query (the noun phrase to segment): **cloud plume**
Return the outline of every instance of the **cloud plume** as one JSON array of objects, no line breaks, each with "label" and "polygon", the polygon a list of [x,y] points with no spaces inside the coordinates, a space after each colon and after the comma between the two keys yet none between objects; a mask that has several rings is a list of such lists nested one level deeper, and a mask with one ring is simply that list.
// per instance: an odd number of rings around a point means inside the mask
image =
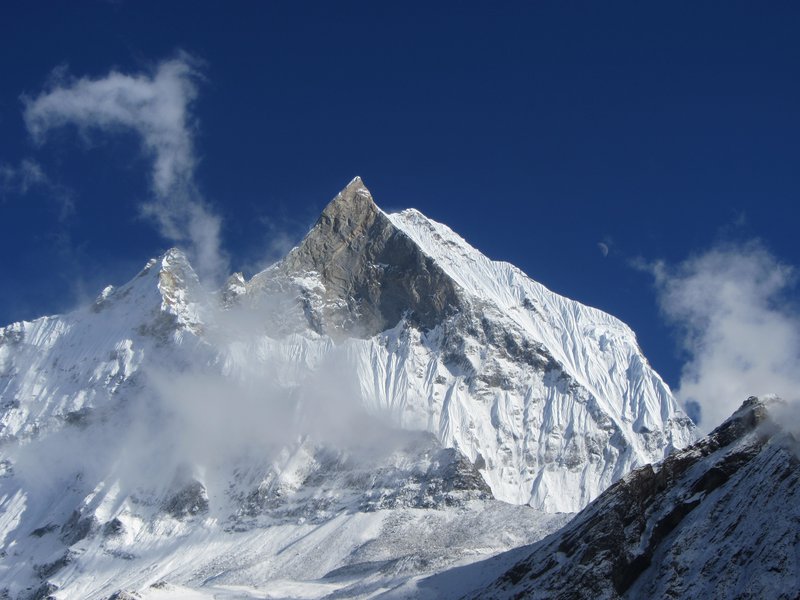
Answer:
[{"label": "cloud plume", "polygon": [[668,320],[677,327],[681,344],[687,355],[676,395],[705,431],[710,430],[732,413],[748,395],[776,394],[793,403],[800,397],[800,316],[790,294],[796,282],[795,269],[782,263],[759,243],[754,241],[741,245],[721,245],[675,266],[658,263],[647,266],[655,278],[661,309]]},{"label": "cloud plume", "polygon": [[220,218],[211,211],[199,192],[195,180],[197,159],[194,147],[192,105],[196,98],[199,75],[197,61],[183,52],[175,58],[161,62],[151,73],[129,74],[113,71],[101,79],[59,77],[54,84],[35,98],[23,98],[25,123],[35,141],[41,144],[52,129],[74,124],[85,138],[95,132],[133,131],[138,135],[143,152],[152,160],[151,185],[154,198],[142,207],[143,213],[155,220],[163,236],[180,245],[185,245],[204,276],[217,276],[225,271],[226,262],[220,249]]}]

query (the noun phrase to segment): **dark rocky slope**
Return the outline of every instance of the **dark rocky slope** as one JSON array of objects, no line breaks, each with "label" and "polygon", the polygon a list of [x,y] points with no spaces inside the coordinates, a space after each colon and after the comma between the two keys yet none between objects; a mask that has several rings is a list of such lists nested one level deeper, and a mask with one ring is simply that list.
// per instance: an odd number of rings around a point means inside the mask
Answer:
[{"label": "dark rocky slope", "polygon": [[661,464],[640,468],[616,483],[579,514],[563,530],[530,547],[528,556],[512,565],[492,583],[468,596],[472,598],[541,598],[570,600],[608,598],[784,598],[800,598],[800,463],[796,438],[775,423],[784,406],[778,401],[765,402],[754,397],[747,400],[733,416],[698,443],[665,459]]}]

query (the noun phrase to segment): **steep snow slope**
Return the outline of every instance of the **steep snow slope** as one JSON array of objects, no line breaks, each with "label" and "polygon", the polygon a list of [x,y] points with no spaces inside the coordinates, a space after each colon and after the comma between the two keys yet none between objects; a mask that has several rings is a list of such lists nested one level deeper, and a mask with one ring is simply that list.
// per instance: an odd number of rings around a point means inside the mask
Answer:
[{"label": "steep snow slope", "polygon": [[[497,496],[513,502],[525,502],[549,510],[578,510],[622,474],[637,466],[661,459],[672,449],[682,447],[694,440],[694,428],[672,398],[670,391],[644,358],[631,330],[614,317],[551,292],[508,263],[490,261],[445,226],[434,222],[412,209],[390,216],[392,222],[408,235],[452,277],[468,300],[459,331],[455,337],[469,365],[467,379],[478,402],[463,399],[455,409],[458,425],[447,424],[444,443],[467,449],[470,456],[481,453],[495,467],[486,471]],[[466,430],[471,422],[492,423],[492,429],[479,437]],[[535,348],[545,363],[529,360],[518,348]],[[491,406],[489,420],[485,407]]]},{"label": "steep snow slope", "polygon": [[[507,570],[492,583],[468,595],[472,598],[518,598],[578,599],[629,598],[767,598],[782,599],[797,598],[800,577],[800,464],[797,438],[780,427],[782,404],[749,398],[733,416],[697,444],[676,453],[659,464],[634,471],[606,491],[562,530],[529,548],[523,558],[518,550],[506,557],[499,556],[482,570],[489,573],[504,561]],[[481,566],[472,565],[466,571],[481,574]]]}]

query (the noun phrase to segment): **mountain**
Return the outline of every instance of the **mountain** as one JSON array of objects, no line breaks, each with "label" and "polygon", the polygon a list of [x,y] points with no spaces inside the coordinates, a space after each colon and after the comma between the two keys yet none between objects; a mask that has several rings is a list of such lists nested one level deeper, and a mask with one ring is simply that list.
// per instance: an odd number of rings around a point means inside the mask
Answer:
[{"label": "mountain", "polygon": [[558,532],[528,548],[495,557],[492,561],[436,576],[417,590],[420,597],[426,588],[437,589],[449,585],[450,594],[455,594],[454,580],[469,582],[467,598],[613,599],[618,598],[756,598],[797,599],[800,570],[800,484],[800,446],[794,434],[782,427],[784,406],[777,400],[748,399],[734,415],[698,443],[673,454],[659,464],[642,467],[623,477]]},{"label": "mountain", "polygon": [[327,338],[345,339],[358,375],[362,400],[376,410],[389,414],[400,427],[433,432],[445,446],[457,448],[479,467],[497,498],[553,511],[577,511],[632,467],[649,463],[695,440],[694,426],[673,400],[669,390],[643,356],[630,329],[614,317],[551,292],[508,263],[491,261],[446,227],[413,210],[388,215],[380,211],[360,179],[356,178],[328,205],[307,237],[283,260],[239,287],[236,298],[250,307],[275,303],[276,296],[287,299],[280,306],[293,303],[293,319],[281,309],[277,333],[312,331]]},{"label": "mountain", "polygon": [[[159,594],[172,584],[211,589],[292,581],[307,595],[367,593],[368,588],[532,542],[558,527],[633,468],[659,460],[696,439],[694,427],[643,356],[630,329],[615,318],[551,292],[509,264],[491,261],[446,227],[411,209],[391,215],[380,210],[358,177],[330,202],[311,231],[285,258],[248,280],[236,273],[218,290],[207,290],[180,249],[151,260],[129,284],[106,288],[92,305],[68,313],[0,328],[0,553],[0,588],[9,597],[107,598],[115,589]],[[446,530],[450,539],[447,554],[436,550]]]}]

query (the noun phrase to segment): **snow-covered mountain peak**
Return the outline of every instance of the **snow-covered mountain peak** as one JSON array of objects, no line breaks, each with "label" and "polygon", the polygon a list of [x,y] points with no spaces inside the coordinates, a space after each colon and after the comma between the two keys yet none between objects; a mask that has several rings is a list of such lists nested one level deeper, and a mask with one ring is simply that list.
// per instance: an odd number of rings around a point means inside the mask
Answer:
[{"label": "snow-covered mountain peak", "polygon": [[206,312],[207,296],[185,253],[177,248],[171,248],[159,257],[150,259],[139,273],[129,282],[116,288],[109,286],[99,295],[92,307],[92,311],[99,312],[114,308],[118,318],[121,311],[127,314],[126,320],[139,319],[141,325],[148,327],[155,316],[162,315],[161,320],[165,318],[174,320],[174,325],[179,328],[184,328],[196,333],[201,329],[203,321],[203,313]]},{"label": "snow-covered mountain peak", "polygon": [[660,459],[672,449],[682,447],[694,440],[694,426],[678,407],[666,385],[646,362],[631,330],[614,317],[554,293],[510,264],[490,260],[451,230],[412,209],[389,215],[380,210],[359,178],[354,180],[328,204],[314,227],[286,258],[248,281],[236,300],[248,306],[280,307],[292,316],[269,328],[277,336],[308,331],[346,343],[357,360],[363,401],[377,410],[390,410],[404,427],[435,431],[445,445],[457,447],[473,461],[485,464],[483,472],[497,497],[514,502],[529,502],[549,510],[577,510],[632,466]]},{"label": "snow-covered mountain peak", "polygon": [[247,282],[242,272],[236,272],[227,278],[220,291],[220,296],[223,306],[231,306],[239,297],[246,293],[247,289]]},{"label": "snow-covered mountain peak", "polygon": [[[153,260],[130,283],[104,292],[91,309],[10,328],[8,336],[24,343],[4,348],[3,371],[10,382],[5,394],[20,399],[20,409],[3,433],[38,428],[38,423],[95,402],[94,397],[113,395],[119,382],[73,398],[62,390],[83,390],[84,381],[114,381],[115,373],[133,374],[145,356],[167,353],[176,361],[221,365],[225,373],[277,372],[282,385],[301,385],[335,348],[353,375],[360,403],[403,428],[433,432],[444,446],[456,448],[476,464],[497,498],[556,511],[576,511],[631,468],[660,458],[694,440],[694,428],[643,356],[631,331],[615,318],[554,293],[509,264],[488,259],[451,230],[414,210],[388,215],[378,208],[360,178],[355,178],[326,207],[315,226],[284,259],[247,281],[235,273],[216,295],[203,289],[185,255],[176,248]],[[74,360],[62,347],[78,348],[87,355],[69,369],[69,386],[47,385],[48,397],[32,382],[34,363],[42,378],[60,378],[62,371],[42,367],[52,361]],[[204,348],[203,359],[186,354],[199,345]],[[30,353],[30,361],[22,360],[20,347]]]},{"label": "snow-covered mountain peak", "polygon": [[552,304],[592,315],[592,319],[603,322],[627,336],[635,337],[633,331],[625,324],[607,313],[556,294],[532,279],[517,267],[507,262],[491,260],[447,226],[430,219],[416,209],[408,209],[388,215],[390,220],[416,243],[423,251],[441,265],[460,287],[474,296],[488,298],[507,310],[517,309],[522,305],[535,307],[543,304]]}]

